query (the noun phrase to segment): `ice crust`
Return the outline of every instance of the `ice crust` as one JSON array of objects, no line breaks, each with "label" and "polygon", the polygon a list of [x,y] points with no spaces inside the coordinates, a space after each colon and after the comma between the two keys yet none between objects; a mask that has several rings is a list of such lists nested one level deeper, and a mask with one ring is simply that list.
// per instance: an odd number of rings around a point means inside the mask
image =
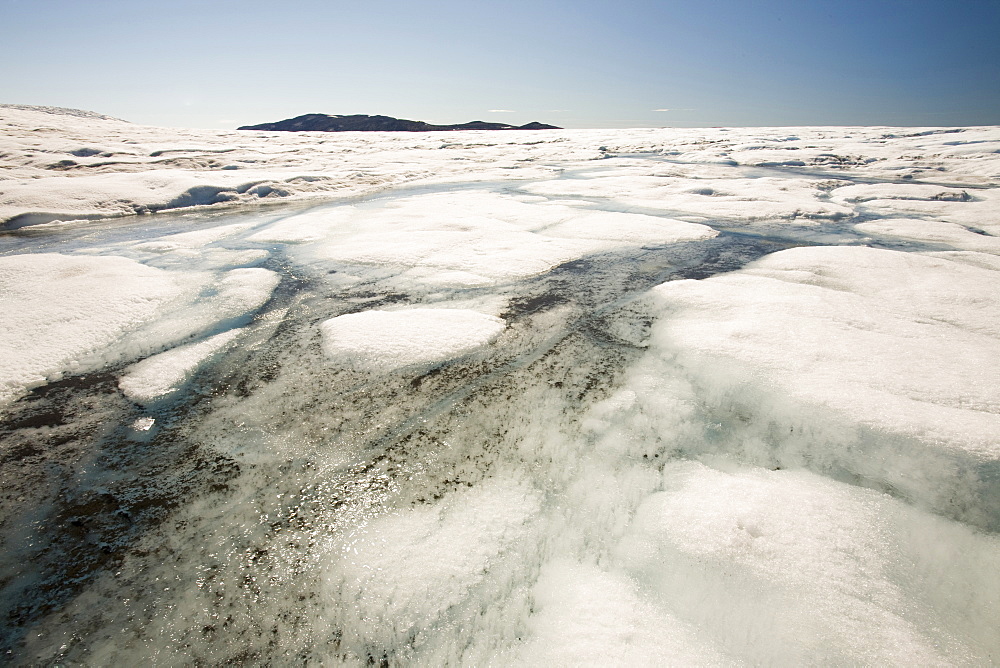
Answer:
[{"label": "ice crust", "polygon": [[[15,665],[221,665],[234,663],[340,665],[992,665],[1000,655],[1000,477],[1000,152],[998,128],[741,128],[401,134],[244,133],[150,128],[84,113],[0,105],[0,297],[3,464],[0,468],[0,614],[12,622],[0,634],[0,648]],[[193,207],[198,211],[75,223],[66,220]],[[302,201],[287,207],[256,206],[277,199]]]},{"label": "ice crust", "polygon": [[489,343],[503,331],[505,324],[500,318],[465,309],[438,309],[422,308],[396,311],[373,310],[339,316],[321,323],[324,351],[332,361],[359,368],[386,371],[413,365],[443,362],[471,352]]},{"label": "ice crust", "polygon": [[[7,335],[0,356],[0,405],[8,403],[28,390],[69,373],[79,374],[158,351],[196,337],[241,324],[267,301],[279,280],[278,274],[262,268],[237,268],[218,275],[201,271],[166,271],[120,256],[93,256],[41,253],[0,257],[0,297],[3,301],[2,325]],[[170,352],[160,361],[134,367],[122,389],[136,400],[150,400],[195,367],[193,355],[210,354],[209,347]],[[172,364],[186,370],[167,371]]]},{"label": "ice crust", "polygon": [[854,226],[857,231],[879,238],[887,237],[931,244],[938,244],[957,249],[987,253],[1000,254],[1000,237],[992,236],[976,233],[959,224],[929,220],[913,219],[886,219],[875,222],[861,223]]}]

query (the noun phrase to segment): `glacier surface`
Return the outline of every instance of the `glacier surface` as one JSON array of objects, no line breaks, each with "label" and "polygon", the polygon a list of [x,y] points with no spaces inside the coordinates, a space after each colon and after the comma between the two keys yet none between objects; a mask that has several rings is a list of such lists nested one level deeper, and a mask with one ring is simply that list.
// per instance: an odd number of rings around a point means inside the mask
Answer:
[{"label": "glacier surface", "polygon": [[144,127],[93,114],[0,105],[0,485],[0,648],[8,665],[262,664],[371,665],[991,665],[1000,659],[1000,128],[744,128],[391,134],[226,132]]}]

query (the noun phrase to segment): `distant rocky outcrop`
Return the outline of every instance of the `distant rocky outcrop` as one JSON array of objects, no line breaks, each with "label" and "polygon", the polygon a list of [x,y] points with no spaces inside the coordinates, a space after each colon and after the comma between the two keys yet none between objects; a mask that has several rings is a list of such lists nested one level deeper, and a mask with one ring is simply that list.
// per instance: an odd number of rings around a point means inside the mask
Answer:
[{"label": "distant rocky outcrop", "polygon": [[276,122],[240,127],[237,130],[283,131],[300,132],[306,131],[335,132],[358,131],[372,131],[415,132],[473,130],[534,130],[563,129],[558,127],[537,122],[533,122],[520,126],[480,121],[449,125],[435,125],[420,121],[415,121],[379,115],[372,116],[359,114],[351,115],[308,114]]}]

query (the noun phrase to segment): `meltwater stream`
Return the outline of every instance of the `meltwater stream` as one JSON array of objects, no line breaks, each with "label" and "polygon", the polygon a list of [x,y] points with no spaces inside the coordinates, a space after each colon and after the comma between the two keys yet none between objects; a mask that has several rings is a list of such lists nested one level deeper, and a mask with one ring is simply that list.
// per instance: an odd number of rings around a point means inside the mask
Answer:
[{"label": "meltwater stream", "polygon": [[[619,662],[629,665],[901,661],[972,663],[1000,656],[989,618],[998,605],[993,588],[975,577],[997,552],[995,539],[970,527],[991,525],[993,505],[943,501],[856,462],[869,437],[833,439],[842,417],[819,414],[782,419],[771,396],[760,394],[760,421],[749,389],[734,402],[667,354],[649,354],[650,327],[661,314],[648,290],[665,282],[724,274],[769,254],[844,232],[836,223],[788,230],[783,239],[726,232],[667,241],[558,247],[542,273],[516,265],[525,252],[513,223],[497,237],[466,237],[477,223],[466,214],[432,232],[392,227],[396,216],[421,218],[451,195],[508,222],[544,200],[483,186],[302,210],[163,216],[154,230],[135,220],[23,231],[6,237],[4,251],[123,257],[189,278],[201,297],[146,327],[103,366],[41,384],[12,405],[2,420],[2,648],[10,664],[163,665],[211,664],[486,665]],[[442,361],[380,366],[331,357],[321,324],[355,312],[404,312],[415,307],[477,311],[502,320],[503,330],[491,342]],[[138,360],[233,332],[159,394]],[[973,496],[986,494],[974,464],[948,460]],[[917,469],[939,465],[945,455],[913,463],[902,442],[879,454]],[[317,220],[341,235],[322,248]],[[384,216],[381,237],[363,226],[367,216]],[[537,225],[551,230],[567,223],[556,214]],[[174,356],[152,375],[178,371]],[[129,394],[126,377],[147,382]],[[424,248],[421,262],[410,260],[410,248]]]}]

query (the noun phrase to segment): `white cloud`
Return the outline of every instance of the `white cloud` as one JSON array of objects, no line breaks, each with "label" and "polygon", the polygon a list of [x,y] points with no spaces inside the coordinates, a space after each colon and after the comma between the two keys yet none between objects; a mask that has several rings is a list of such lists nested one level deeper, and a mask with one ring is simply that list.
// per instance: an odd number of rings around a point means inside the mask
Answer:
[{"label": "white cloud", "polygon": [[490,113],[517,113],[513,110],[501,109],[491,109],[487,111]]}]

